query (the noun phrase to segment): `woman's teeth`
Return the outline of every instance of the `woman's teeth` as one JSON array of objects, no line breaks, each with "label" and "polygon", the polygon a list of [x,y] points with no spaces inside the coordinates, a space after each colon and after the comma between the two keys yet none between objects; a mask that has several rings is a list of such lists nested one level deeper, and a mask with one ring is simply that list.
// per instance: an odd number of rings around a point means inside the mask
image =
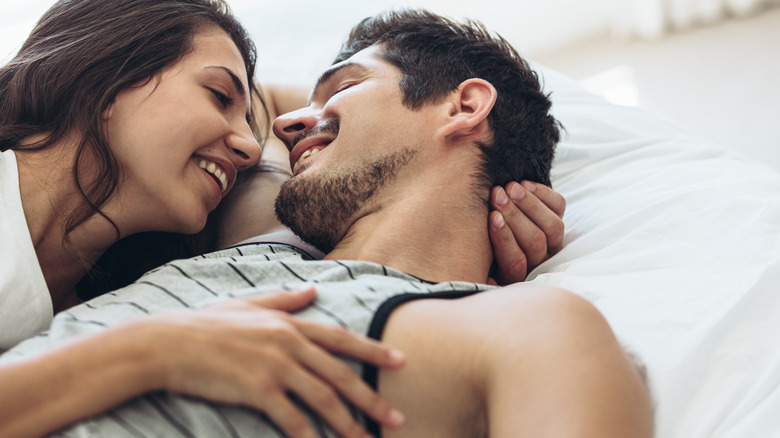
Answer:
[{"label": "woman's teeth", "polygon": [[226,174],[223,170],[214,163],[207,161],[203,159],[197,159],[197,163],[200,168],[206,171],[214,176],[219,181],[220,185],[220,189],[223,194],[227,188],[228,183]]},{"label": "woman's teeth", "polygon": [[302,161],[307,158],[319,152],[319,151],[324,148],[319,148],[315,147],[307,150],[301,155],[295,164],[293,169],[293,173],[297,172],[298,169]]}]

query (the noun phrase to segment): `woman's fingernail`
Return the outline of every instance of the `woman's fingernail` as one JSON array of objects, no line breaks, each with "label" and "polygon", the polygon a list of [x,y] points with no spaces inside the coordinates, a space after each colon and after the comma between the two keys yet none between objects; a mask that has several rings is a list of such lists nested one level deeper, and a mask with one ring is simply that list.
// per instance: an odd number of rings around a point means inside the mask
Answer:
[{"label": "woman's fingernail", "polygon": [[505,223],[505,221],[502,214],[499,213],[494,215],[493,221],[493,225],[495,229],[500,229],[504,227]]},{"label": "woman's fingernail", "polygon": [[396,409],[392,409],[387,416],[387,421],[391,427],[396,428],[402,426],[405,421],[405,417],[401,412]]},{"label": "woman's fingernail", "polygon": [[391,349],[389,353],[389,359],[391,363],[395,365],[402,364],[405,360],[405,355],[402,351],[395,349]]},{"label": "woman's fingernail", "polygon": [[503,188],[499,187],[496,192],[496,198],[495,198],[497,206],[501,207],[505,206],[509,201],[507,194]]},{"label": "woman's fingernail", "polygon": [[512,199],[512,200],[516,202],[521,200],[525,195],[525,191],[524,190],[521,186],[520,184],[512,184],[512,185],[509,191],[509,194]]},{"label": "woman's fingernail", "polygon": [[529,192],[534,193],[536,190],[536,186],[533,182],[529,181],[523,181],[522,184]]}]

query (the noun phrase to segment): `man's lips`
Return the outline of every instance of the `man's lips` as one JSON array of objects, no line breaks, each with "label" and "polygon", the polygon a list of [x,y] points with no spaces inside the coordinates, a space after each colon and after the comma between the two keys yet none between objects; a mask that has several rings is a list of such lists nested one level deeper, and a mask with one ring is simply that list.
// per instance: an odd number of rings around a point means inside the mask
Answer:
[{"label": "man's lips", "polygon": [[290,164],[292,169],[294,170],[297,164],[301,159],[305,152],[317,148],[321,150],[327,147],[335,138],[328,136],[322,136],[314,135],[298,142],[292,149],[290,153]]}]

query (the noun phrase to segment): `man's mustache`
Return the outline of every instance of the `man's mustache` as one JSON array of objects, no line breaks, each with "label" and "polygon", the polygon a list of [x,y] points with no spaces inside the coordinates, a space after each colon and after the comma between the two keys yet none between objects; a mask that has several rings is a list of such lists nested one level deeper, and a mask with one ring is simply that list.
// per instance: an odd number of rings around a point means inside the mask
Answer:
[{"label": "man's mustache", "polygon": [[294,137],[292,144],[293,147],[306,138],[324,133],[334,135],[332,136],[337,136],[339,131],[340,123],[338,119],[328,119],[311,128],[304,130]]}]

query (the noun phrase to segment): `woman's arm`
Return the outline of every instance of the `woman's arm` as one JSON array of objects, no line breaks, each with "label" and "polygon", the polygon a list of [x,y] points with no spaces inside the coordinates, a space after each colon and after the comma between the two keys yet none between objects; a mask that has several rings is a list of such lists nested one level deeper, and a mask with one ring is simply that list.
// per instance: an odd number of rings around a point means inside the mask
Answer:
[{"label": "woman's arm", "polygon": [[396,368],[402,364],[403,356],[396,351],[338,328],[298,320],[287,313],[307,305],[315,296],[314,288],[299,291],[278,293],[250,299],[234,299],[195,311],[149,315],[72,341],[44,354],[0,366],[0,437],[42,436],[84,418],[106,411],[128,399],[151,391],[164,390],[207,399],[216,402],[249,406],[266,413],[287,435],[293,437],[314,436],[303,416],[287,397],[292,392],[329,422],[342,437],[362,437],[366,433],[338,400],[343,397],[374,418],[391,427],[399,426],[392,407],[369,388],[365,383],[330,352],[346,355],[385,367]]},{"label": "woman's arm", "polygon": [[127,325],[75,340],[42,355],[0,366],[0,416],[3,420],[0,424],[0,437],[32,437],[44,435],[70,423],[104,411],[129,398],[160,387],[160,364],[155,360],[154,343],[146,345],[144,332],[131,333],[132,325]]},{"label": "woman's arm", "polygon": [[[259,85],[269,116],[269,121],[271,125],[278,116],[297,110],[306,106],[309,92],[309,88],[299,84],[289,84],[267,83]],[[268,138],[263,150],[263,159],[273,163],[278,164],[289,171],[289,152],[285,146],[270,130],[270,126],[268,126],[269,133]]]}]

